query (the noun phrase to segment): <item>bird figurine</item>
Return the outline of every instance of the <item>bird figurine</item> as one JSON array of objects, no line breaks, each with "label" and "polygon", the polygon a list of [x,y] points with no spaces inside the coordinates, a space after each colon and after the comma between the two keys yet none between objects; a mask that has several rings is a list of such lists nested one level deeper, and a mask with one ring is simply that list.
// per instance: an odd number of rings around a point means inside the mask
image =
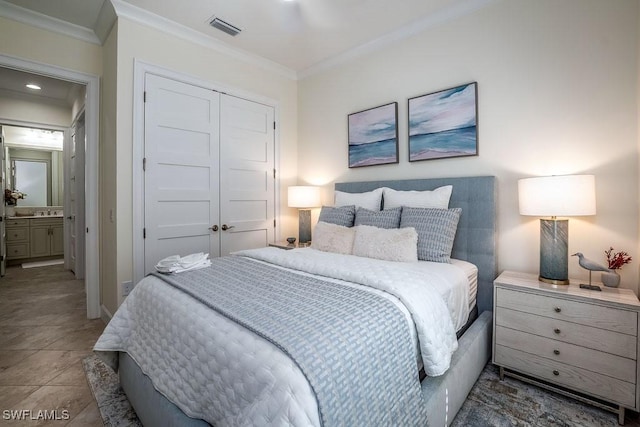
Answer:
[{"label": "bird figurine", "polygon": [[579,265],[583,268],[589,271],[589,285],[591,285],[591,277],[592,271],[598,271],[611,272],[612,270],[600,264],[585,257],[580,251],[576,253],[571,255],[579,257]]}]

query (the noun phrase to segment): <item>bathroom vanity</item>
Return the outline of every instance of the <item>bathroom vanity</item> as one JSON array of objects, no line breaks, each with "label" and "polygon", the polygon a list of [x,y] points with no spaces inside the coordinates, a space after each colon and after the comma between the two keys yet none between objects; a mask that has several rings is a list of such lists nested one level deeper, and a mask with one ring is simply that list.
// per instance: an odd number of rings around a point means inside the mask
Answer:
[{"label": "bathroom vanity", "polygon": [[15,264],[22,261],[55,256],[63,256],[64,249],[63,217],[60,215],[47,215],[45,216],[11,217],[6,218],[6,248],[7,260],[11,264]]}]

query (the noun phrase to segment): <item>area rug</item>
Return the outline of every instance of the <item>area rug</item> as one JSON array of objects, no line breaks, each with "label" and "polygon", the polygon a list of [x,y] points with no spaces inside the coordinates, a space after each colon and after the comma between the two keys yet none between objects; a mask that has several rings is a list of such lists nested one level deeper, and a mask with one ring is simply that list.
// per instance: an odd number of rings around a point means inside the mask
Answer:
[{"label": "area rug", "polygon": [[87,379],[99,409],[104,425],[110,427],[133,427],[142,426],[120,385],[118,375],[99,358],[94,355],[86,357],[83,361],[83,365]]},{"label": "area rug", "polygon": [[[612,413],[542,389],[506,376],[504,381],[499,380],[498,369],[489,363],[484,370],[452,424],[453,427],[505,427],[509,426],[534,427],[584,427],[617,426],[617,415]],[[118,376],[96,356],[92,355],[82,361],[90,387],[98,405],[105,426],[121,427],[128,426],[142,426],[120,386]],[[635,427],[640,426],[636,418],[627,418],[625,425]]]},{"label": "area rug", "polygon": [[[504,380],[500,381],[497,367],[489,363],[485,368],[453,422],[452,426],[456,427],[479,426],[490,426],[494,427],[519,426],[546,427],[544,426],[563,427],[618,426],[616,414],[540,388],[506,376]],[[625,426],[638,426],[638,420],[631,415],[626,420]]]}]

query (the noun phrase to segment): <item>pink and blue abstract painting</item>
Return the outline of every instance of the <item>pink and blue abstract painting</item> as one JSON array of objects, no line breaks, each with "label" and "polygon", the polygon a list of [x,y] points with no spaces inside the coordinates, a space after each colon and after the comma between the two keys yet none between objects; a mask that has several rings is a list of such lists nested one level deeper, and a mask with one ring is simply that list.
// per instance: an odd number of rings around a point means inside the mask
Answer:
[{"label": "pink and blue abstract painting", "polygon": [[473,156],[478,154],[477,133],[477,82],[471,83],[429,94],[408,99],[409,161],[415,161],[464,156]]},{"label": "pink and blue abstract painting", "polygon": [[348,134],[349,164],[350,168],[393,163],[398,163],[398,138],[397,115],[397,101],[389,104],[384,105],[348,115]]}]

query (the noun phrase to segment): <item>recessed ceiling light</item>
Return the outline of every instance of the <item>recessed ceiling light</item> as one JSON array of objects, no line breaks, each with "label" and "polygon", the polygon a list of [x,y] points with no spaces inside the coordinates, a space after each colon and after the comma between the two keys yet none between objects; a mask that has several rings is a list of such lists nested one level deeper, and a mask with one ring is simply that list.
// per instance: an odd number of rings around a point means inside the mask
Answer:
[{"label": "recessed ceiling light", "polygon": [[26,84],[26,87],[30,89],[37,90],[41,90],[41,87],[35,84],[31,83],[30,84]]}]

